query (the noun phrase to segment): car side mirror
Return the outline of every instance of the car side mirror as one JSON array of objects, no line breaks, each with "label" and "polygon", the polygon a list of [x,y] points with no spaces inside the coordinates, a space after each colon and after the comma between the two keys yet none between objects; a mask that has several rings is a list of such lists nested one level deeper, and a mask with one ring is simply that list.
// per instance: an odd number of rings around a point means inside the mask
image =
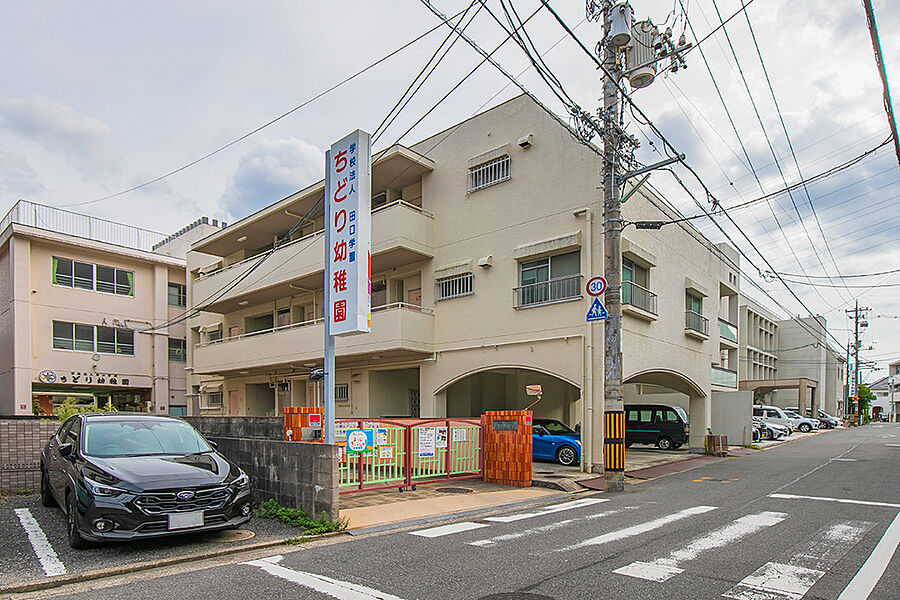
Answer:
[{"label": "car side mirror", "polygon": [[63,443],[58,446],[58,450],[61,456],[66,457],[66,458],[70,457],[73,451],[73,443]]},{"label": "car side mirror", "polygon": [[218,445],[216,442],[210,440],[206,440],[210,447],[214,449],[215,450],[217,449]]}]

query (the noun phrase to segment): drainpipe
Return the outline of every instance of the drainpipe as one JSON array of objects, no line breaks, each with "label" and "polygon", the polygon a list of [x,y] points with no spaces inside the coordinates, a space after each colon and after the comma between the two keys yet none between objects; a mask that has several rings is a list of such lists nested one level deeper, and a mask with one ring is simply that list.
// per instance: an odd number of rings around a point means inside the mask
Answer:
[{"label": "drainpipe", "polygon": [[[581,463],[582,472],[590,472],[590,457],[592,457],[592,440],[593,410],[592,394],[593,382],[593,358],[592,323],[586,321],[585,340],[585,352],[583,357],[584,373],[584,383],[581,396],[582,403],[581,438],[582,442]],[[585,216],[585,227],[586,269],[588,278],[593,276],[592,263],[592,212],[590,208],[585,208],[573,212],[574,217]]]}]

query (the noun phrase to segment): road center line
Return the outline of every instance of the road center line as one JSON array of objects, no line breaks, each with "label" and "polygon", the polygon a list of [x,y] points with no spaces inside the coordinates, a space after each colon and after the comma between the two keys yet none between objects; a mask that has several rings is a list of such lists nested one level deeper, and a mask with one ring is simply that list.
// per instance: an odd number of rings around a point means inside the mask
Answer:
[{"label": "road center line", "polygon": [[900,504],[871,501],[838,498],[820,497],[788,494],[774,493],[767,496],[771,498],[784,499],[792,499],[813,500],[826,501],[845,504],[850,504],[896,508],[900,508]]},{"label": "road center line", "polygon": [[35,553],[46,575],[49,576],[61,575],[66,573],[65,567],[56,554],[45,534],[28,508],[21,508],[13,510],[19,519],[21,524],[27,535]]},{"label": "road center line", "polygon": [[490,517],[485,518],[484,520],[494,522],[507,523],[554,513],[589,506],[595,504],[609,501],[609,499],[591,498],[585,498],[555,505],[533,512],[520,513],[506,516]]},{"label": "road center line", "polygon": [[642,534],[664,526],[671,523],[696,515],[705,513],[716,509],[718,507],[708,506],[693,507],[643,523],[629,527],[613,531],[564,548],[556,549],[557,552],[569,551],[587,546],[605,544],[610,542],[617,541]]},{"label": "road center line", "polygon": [[452,524],[434,527],[412,532],[410,534],[422,537],[431,538],[477,529],[488,526],[487,524],[471,522],[462,522]]},{"label": "road center line", "polygon": [[838,598],[838,600],[863,600],[867,599],[886,569],[900,543],[900,513],[898,513],[889,526],[869,557]]},{"label": "road center line", "polygon": [[280,555],[243,563],[242,564],[258,567],[264,571],[272,575],[314,590],[340,600],[403,600],[400,598],[368,587],[333,579],[323,576],[294,570],[277,564],[284,557]]}]

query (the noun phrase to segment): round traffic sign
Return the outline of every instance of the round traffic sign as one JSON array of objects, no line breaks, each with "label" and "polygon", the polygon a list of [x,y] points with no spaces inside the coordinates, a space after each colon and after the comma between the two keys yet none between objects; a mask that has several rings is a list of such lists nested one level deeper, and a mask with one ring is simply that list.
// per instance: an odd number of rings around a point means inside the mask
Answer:
[{"label": "round traffic sign", "polygon": [[600,296],[605,290],[607,286],[607,282],[604,277],[600,276],[590,278],[586,285],[586,291],[591,296]]}]

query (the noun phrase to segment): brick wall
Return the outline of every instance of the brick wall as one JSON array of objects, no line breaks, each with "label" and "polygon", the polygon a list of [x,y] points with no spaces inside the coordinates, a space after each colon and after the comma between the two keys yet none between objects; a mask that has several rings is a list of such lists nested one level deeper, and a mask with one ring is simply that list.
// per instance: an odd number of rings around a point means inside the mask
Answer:
[{"label": "brick wall", "polygon": [[0,419],[0,492],[13,492],[27,489],[38,490],[40,483],[40,454],[46,442],[59,426],[59,421],[42,421],[34,419]]},{"label": "brick wall", "polygon": [[[484,452],[484,481],[519,487],[529,487],[532,483],[532,411],[513,411],[486,411],[483,417],[483,424],[485,445]],[[510,422],[514,422],[514,429],[503,428]],[[495,420],[504,422],[495,424]]]}]

